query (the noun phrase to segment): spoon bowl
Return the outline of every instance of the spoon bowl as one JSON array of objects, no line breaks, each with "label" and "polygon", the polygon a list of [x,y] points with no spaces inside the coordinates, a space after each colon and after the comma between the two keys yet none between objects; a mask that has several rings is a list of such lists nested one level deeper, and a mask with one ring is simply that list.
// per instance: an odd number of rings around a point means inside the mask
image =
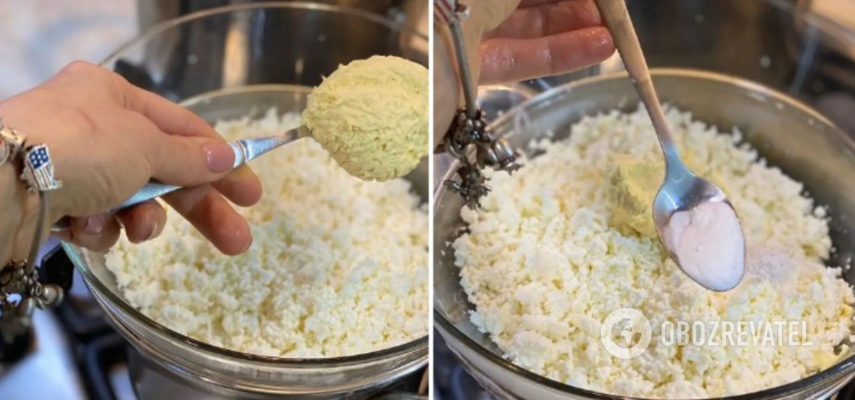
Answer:
[{"label": "spoon bowl", "polygon": [[661,239],[663,227],[667,226],[672,215],[679,211],[690,211],[703,203],[712,202],[723,202],[731,205],[724,192],[717,186],[705,178],[699,177],[677,160],[677,165],[668,165],[665,178],[653,202],[653,220]]},{"label": "spoon bowl", "polygon": [[[667,167],[665,179],[656,196],[653,203],[653,217],[658,237],[668,253],[670,258],[693,280],[711,291],[725,291],[735,288],[743,279],[745,272],[744,263],[745,253],[744,236],[741,240],[741,249],[737,250],[737,256],[743,259],[735,264],[734,271],[723,276],[718,276],[713,271],[699,270],[695,268],[686,268],[686,260],[682,260],[679,251],[677,241],[670,229],[673,217],[682,212],[691,212],[703,204],[710,205],[716,203],[725,204],[733,215],[737,215],[735,210],[725,194],[720,188],[708,180],[696,175],[681,163],[673,163]],[[737,225],[739,220],[735,218]]]}]

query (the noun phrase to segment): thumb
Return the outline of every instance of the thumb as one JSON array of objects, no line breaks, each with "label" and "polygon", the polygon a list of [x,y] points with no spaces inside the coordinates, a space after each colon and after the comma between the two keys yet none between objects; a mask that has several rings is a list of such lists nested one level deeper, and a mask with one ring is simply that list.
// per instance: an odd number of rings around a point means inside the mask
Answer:
[{"label": "thumb", "polygon": [[152,138],[147,154],[153,178],[167,184],[190,187],[197,186],[217,181],[225,177],[233,168],[236,156],[234,151],[229,144],[215,138],[192,136],[179,136],[160,133]]},{"label": "thumb", "polygon": [[102,213],[86,217],[76,218],[71,218],[71,229],[53,234],[61,240],[67,242],[95,251],[106,251],[118,241],[121,233],[121,228],[118,221],[111,215]]}]

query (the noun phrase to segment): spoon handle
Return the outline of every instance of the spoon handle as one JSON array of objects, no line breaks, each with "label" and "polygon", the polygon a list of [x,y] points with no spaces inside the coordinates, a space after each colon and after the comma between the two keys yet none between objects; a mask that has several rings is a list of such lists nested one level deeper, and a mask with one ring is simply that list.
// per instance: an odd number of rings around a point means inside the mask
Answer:
[{"label": "spoon handle", "polygon": [[637,92],[645,106],[651,119],[659,139],[660,144],[668,162],[672,160],[677,160],[677,151],[672,139],[669,128],[653,85],[651,76],[624,0],[596,0],[597,6],[613,38],[616,47],[622,59],[626,69]]},{"label": "spoon handle", "polygon": [[[260,138],[239,140],[229,143],[235,154],[234,169],[272,150],[309,135],[303,127],[296,129],[290,130],[278,135]],[[179,186],[169,185],[156,181],[152,181],[145,185],[130,198],[115,208],[107,212],[111,214],[133,206],[162,196],[183,188]],[[70,221],[69,217],[64,217],[52,226],[51,231],[58,232],[70,229]]]}]

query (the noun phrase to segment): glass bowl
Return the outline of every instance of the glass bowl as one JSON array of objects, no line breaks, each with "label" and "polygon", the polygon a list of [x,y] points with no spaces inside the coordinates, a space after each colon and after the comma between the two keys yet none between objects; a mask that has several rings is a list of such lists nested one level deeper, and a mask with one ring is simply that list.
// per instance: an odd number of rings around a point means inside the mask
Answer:
[{"label": "glass bowl", "polygon": [[[817,202],[830,207],[832,239],[836,248],[829,265],[846,265],[855,251],[855,188],[850,180],[855,173],[854,113],[835,113],[830,99],[855,99],[855,56],[845,50],[855,49],[855,35],[836,24],[801,10],[795,2],[768,0],[666,0],[653,6],[648,2],[628,0],[645,51],[652,66],[654,82],[661,100],[691,112],[694,118],[727,130],[737,126],[760,155],[795,179],[801,181]],[[465,226],[459,215],[464,203],[456,194],[446,191],[440,180],[453,177],[458,163],[445,160],[435,172],[434,192],[434,325],[466,369],[498,399],[628,399],[578,388],[531,373],[504,359],[500,350],[468,320],[467,311],[474,308],[460,286],[459,270],[454,264],[454,251],[450,245]],[[497,96],[520,104],[495,119],[489,126],[499,136],[505,136],[516,149],[528,149],[528,143],[553,133],[556,140],[568,137],[569,127],[585,116],[612,109],[633,110],[638,104],[638,99],[617,58],[574,74],[526,82],[521,87],[505,87],[517,94]],[[817,399],[830,397],[855,376],[855,353],[849,352],[834,366],[794,383],[729,399]],[[842,278],[855,284],[855,273],[850,268]],[[532,97],[527,91],[533,89],[543,92]],[[481,93],[496,95],[496,88]]]},{"label": "glass bowl", "polygon": [[[201,12],[157,25],[118,50],[102,64],[127,78],[130,82],[181,103],[210,122],[253,115],[261,116],[273,106],[280,112],[301,112],[305,106],[307,92],[341,64],[378,54],[402,56],[427,66],[428,38],[365,11],[308,3],[264,3],[233,6]],[[249,355],[212,346],[181,335],[148,318],[125,302],[117,288],[114,276],[105,267],[103,254],[92,252],[64,243],[63,247],[81,274],[92,293],[118,331],[150,362],[169,372],[174,379],[206,393],[205,398],[314,398],[321,399],[368,395],[425,366],[428,360],[428,336],[395,347],[360,355],[319,359],[291,359]],[[426,201],[429,195],[427,159],[405,178],[413,182],[414,191]]]}]

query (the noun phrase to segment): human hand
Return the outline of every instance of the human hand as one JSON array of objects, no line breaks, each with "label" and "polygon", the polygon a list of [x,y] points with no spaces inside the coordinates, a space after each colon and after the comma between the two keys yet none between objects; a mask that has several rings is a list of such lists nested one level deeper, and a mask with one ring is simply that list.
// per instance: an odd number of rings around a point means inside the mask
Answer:
[{"label": "human hand", "polygon": [[[571,72],[603,61],[614,53],[614,45],[593,0],[502,0],[480,1],[471,0],[465,3],[470,7],[470,18],[461,25],[468,54],[468,62],[474,79],[480,84],[493,84],[511,82]],[[437,31],[434,42],[434,93],[435,143],[440,143],[460,103],[460,92],[451,42],[445,28]]]},{"label": "human hand", "polygon": [[517,8],[494,29],[484,32],[478,53],[481,66],[479,84],[493,84],[525,80],[575,71],[603,61],[614,53],[615,48],[608,30],[603,25],[603,21],[593,0],[522,0]]},{"label": "human hand", "polygon": [[[54,222],[64,216],[72,216],[71,231],[63,232],[60,238],[94,250],[106,250],[118,241],[122,225],[130,241],[138,243],[156,237],[165,225],[166,212],[157,201],[146,202],[112,216],[104,212],[119,205],[152,179],[189,188],[169,194],[163,198],[174,210],[187,219],[223,253],[231,255],[242,253],[252,244],[248,225],[226,199],[240,206],[254,205],[261,196],[260,181],[247,166],[229,173],[234,162],[234,152],[205,121],[188,110],[154,94],[135,87],[114,72],[86,63],[79,62],[71,64],[42,85],[0,103],[0,114],[5,124],[27,135],[29,144],[46,144],[49,148],[57,179],[63,181],[63,188],[50,193],[49,221]],[[34,207],[29,207],[23,226],[21,238],[32,238],[35,226]]]}]

